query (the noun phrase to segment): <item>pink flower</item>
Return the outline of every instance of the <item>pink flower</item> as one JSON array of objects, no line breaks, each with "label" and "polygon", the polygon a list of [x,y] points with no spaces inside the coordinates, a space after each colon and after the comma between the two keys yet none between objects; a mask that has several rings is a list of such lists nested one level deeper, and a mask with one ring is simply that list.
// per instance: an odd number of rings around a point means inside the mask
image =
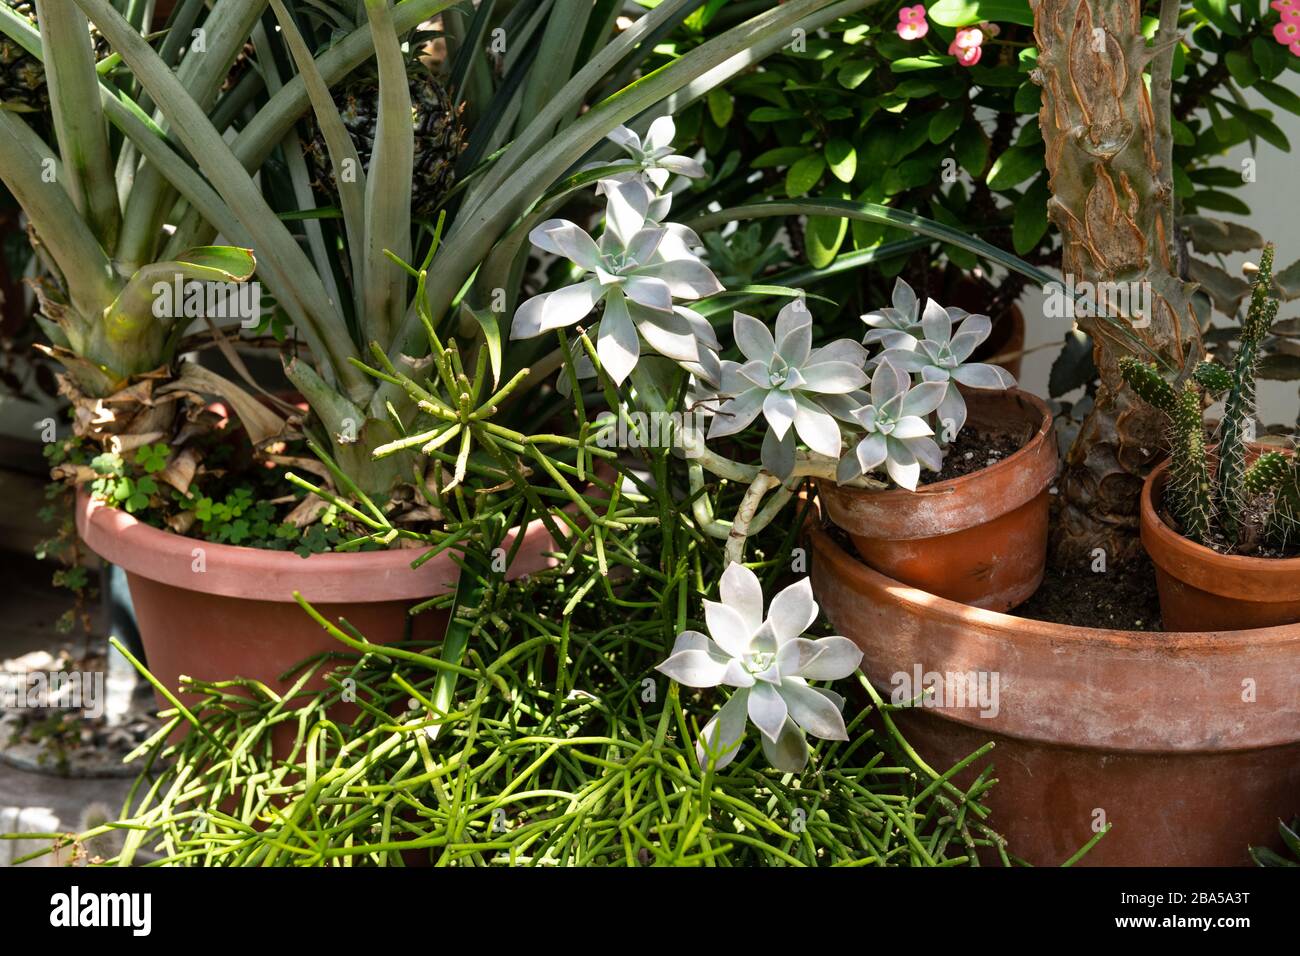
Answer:
[{"label": "pink flower", "polygon": [[1284,45],[1290,46],[1300,41],[1300,23],[1284,21],[1277,24],[1273,30],[1273,35],[1276,41]]},{"label": "pink flower", "polygon": [[1294,55],[1300,57],[1300,40],[1289,45],[1289,51]]},{"label": "pink flower", "polygon": [[909,41],[922,38],[927,35],[929,28],[925,15],[925,8],[923,4],[917,4],[910,7],[903,7],[899,12],[899,22],[896,27],[896,31],[901,38]]},{"label": "pink flower", "polygon": [[1287,23],[1300,23],[1300,7],[1294,6],[1282,8],[1280,13],[1282,22]]},{"label": "pink flower", "polygon": [[896,32],[902,39],[910,41],[922,38],[928,33],[929,25],[924,19],[918,22],[899,22],[896,27]]},{"label": "pink flower", "polygon": [[1272,0],[1270,7],[1275,10],[1282,11],[1295,6],[1296,0]]},{"label": "pink flower", "polygon": [[982,55],[983,32],[978,28],[959,29],[947,52],[956,58],[959,64],[969,67],[978,63]]}]

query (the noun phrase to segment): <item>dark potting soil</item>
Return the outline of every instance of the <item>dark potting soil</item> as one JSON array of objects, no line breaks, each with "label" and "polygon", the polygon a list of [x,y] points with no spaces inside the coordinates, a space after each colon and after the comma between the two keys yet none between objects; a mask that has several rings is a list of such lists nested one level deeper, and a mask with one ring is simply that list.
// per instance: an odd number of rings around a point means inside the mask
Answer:
[{"label": "dark potting soil", "polygon": [[967,427],[960,432],[957,438],[946,450],[942,469],[938,472],[922,472],[922,485],[934,484],[970,474],[1003,461],[1022,447],[1025,443],[1017,437],[1003,433],[996,433]]},{"label": "dark potting soil", "polygon": [[1030,600],[1012,611],[1013,615],[1035,620],[1074,626],[1141,631],[1159,631],[1162,626],[1154,568],[1148,559],[1143,557],[1121,567],[1097,571],[1086,565],[1067,569],[1048,566],[1043,582]]}]

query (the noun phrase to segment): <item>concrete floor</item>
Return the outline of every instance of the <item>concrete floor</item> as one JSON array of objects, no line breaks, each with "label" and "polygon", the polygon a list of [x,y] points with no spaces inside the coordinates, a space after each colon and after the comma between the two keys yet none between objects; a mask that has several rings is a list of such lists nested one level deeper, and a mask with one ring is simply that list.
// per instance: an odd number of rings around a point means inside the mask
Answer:
[{"label": "concrete floor", "polygon": [[[0,833],[81,831],[87,812],[116,818],[130,785],[130,778],[77,779],[20,770],[0,761]],[[55,566],[18,551],[0,551],[0,662],[41,650],[56,655],[64,648],[79,656],[91,643],[104,640],[99,636],[61,635],[55,630],[55,622],[73,603],[70,592],[53,587],[50,580]],[[0,865],[9,865],[11,861],[44,845],[40,842],[0,839]],[[31,865],[53,865],[59,861],[47,856]]]}]

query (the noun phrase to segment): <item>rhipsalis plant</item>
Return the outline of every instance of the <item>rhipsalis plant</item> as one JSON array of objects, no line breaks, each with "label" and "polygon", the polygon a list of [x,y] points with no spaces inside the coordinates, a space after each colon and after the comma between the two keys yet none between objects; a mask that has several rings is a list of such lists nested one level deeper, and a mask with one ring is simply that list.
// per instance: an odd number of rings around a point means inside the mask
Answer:
[{"label": "rhipsalis plant", "polygon": [[[1276,319],[1279,301],[1271,295],[1273,246],[1266,245],[1255,275],[1250,305],[1241,325],[1240,344],[1230,367],[1207,361],[1202,363],[1177,387],[1164,379],[1155,366],[1128,356],[1120,360],[1120,370],[1127,385],[1148,404],[1165,412],[1170,420],[1170,477],[1163,494],[1163,505],[1185,537],[1202,544],[1220,543],[1237,551],[1257,551],[1262,538],[1281,548],[1293,533],[1300,510],[1300,474],[1291,456],[1272,450],[1257,456],[1252,465],[1250,446],[1254,436],[1256,377],[1261,345]],[[1213,449],[1208,448],[1203,411],[1205,394],[1214,397],[1224,393],[1224,412],[1213,441]]]}]

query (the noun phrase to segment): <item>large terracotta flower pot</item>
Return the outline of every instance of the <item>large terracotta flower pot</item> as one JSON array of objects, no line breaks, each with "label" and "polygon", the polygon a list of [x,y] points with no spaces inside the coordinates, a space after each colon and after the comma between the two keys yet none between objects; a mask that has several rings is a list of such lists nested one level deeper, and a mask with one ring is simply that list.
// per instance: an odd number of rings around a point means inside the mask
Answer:
[{"label": "large terracotta flower pot", "polygon": [[1002,391],[966,391],[968,427],[1005,433],[1024,441],[1021,449],[996,464],[964,476],[918,488],[916,492],[899,489],[881,491],[842,487],[820,480],[817,489],[830,519],[849,534],[863,561],[891,577],[955,601],[990,609],[1007,610],[1029,599],[1044,578],[1050,505],[1049,488],[1057,474],[1058,462],[1051,413],[1038,397],[1017,389]]},{"label": "large terracotta flower pot", "polygon": [[[177,690],[181,674],[209,682],[240,677],[258,680],[280,693],[292,685],[278,676],[316,653],[346,650],[298,606],[292,595],[297,590],[329,621],[344,618],[369,640],[380,644],[408,640],[437,640],[447,625],[446,612],[430,611],[411,617],[411,606],[454,589],[460,571],[447,550],[414,570],[410,565],[421,552],[409,549],[370,552],[317,554],[304,558],[296,554],[206,542],[154,528],[79,491],[77,505],[77,528],[88,549],[125,570],[150,671],[171,691]],[[547,553],[557,549],[550,534],[538,520],[525,528],[523,544],[506,574],[516,579],[552,565]],[[323,673],[318,672],[306,689],[324,687]],[[503,543],[508,553],[517,531]]]},{"label": "large terracotta flower pot", "polygon": [[1154,470],[1144,484],[1141,500],[1141,540],[1156,569],[1158,591],[1164,628],[1171,631],[1223,630],[1273,626],[1300,623],[1300,558],[1278,559],[1222,554],[1184,537],[1162,521],[1156,503],[1168,477],[1167,461]]},{"label": "large terracotta flower pot", "polygon": [[[986,758],[957,777],[959,785],[991,762],[998,781],[986,797],[990,825],[1007,838],[1009,851],[1036,865],[1064,862],[1108,823],[1112,828],[1082,861],[1082,865],[1249,865],[1248,845],[1277,845],[1277,820],[1292,818],[1300,807],[1300,626],[1206,633],[1127,632],[1044,623],[958,604],[886,577],[852,557],[821,529],[810,529],[814,594],[838,632],[854,640],[864,652],[861,669],[887,699],[897,686],[910,701],[914,689],[898,676],[930,673],[968,675],[996,690],[995,707],[944,693],[930,706],[902,708],[893,714],[909,741],[934,769],[945,770],[991,740],[996,745]],[[945,689],[963,687],[959,680],[948,680]]]}]

